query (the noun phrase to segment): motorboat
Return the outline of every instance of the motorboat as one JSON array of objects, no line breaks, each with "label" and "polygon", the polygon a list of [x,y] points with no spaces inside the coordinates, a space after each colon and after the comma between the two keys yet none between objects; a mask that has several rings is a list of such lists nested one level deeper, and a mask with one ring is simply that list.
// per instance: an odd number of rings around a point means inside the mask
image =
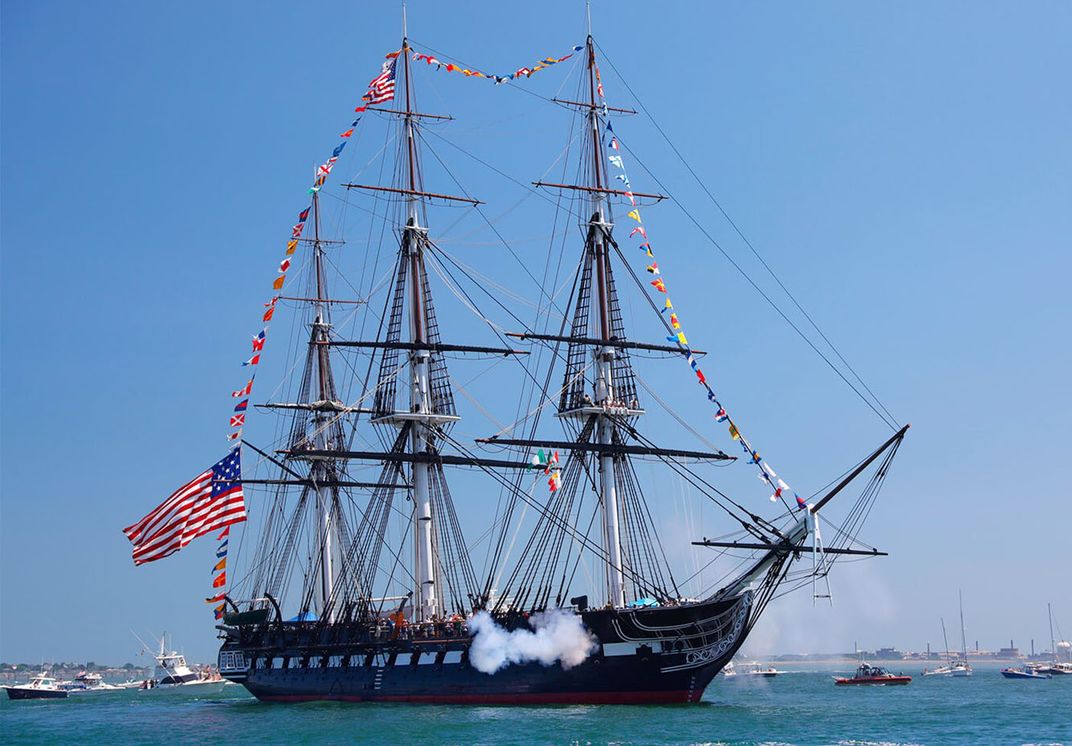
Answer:
[{"label": "motorboat", "polygon": [[1059,662],[1043,665],[1039,665],[1034,668],[1035,671],[1053,676],[1072,675],[1072,664],[1068,663]]},{"label": "motorboat", "polygon": [[770,678],[786,672],[777,669],[772,666],[765,667],[758,663],[753,663],[743,672],[745,675],[756,676],[760,676]]},{"label": "motorboat", "polygon": [[911,676],[900,674],[893,674],[883,667],[875,666],[865,663],[861,663],[852,677],[844,678],[835,677],[835,685],[875,685],[879,686],[890,685],[908,685],[912,680]]},{"label": "motorboat", "polygon": [[100,674],[82,671],[73,680],[66,682],[62,682],[58,685],[71,693],[77,694],[110,692],[134,688],[138,686],[138,682],[129,681],[124,684],[113,684],[105,682]]},{"label": "motorboat", "polygon": [[8,697],[13,700],[30,699],[60,699],[67,698],[69,692],[60,686],[58,681],[43,671],[32,678],[28,684],[5,686]]},{"label": "motorboat", "polygon": [[1030,679],[1034,680],[1051,679],[1052,675],[1048,673],[1043,673],[1038,669],[1029,665],[1024,665],[1016,668],[1010,667],[1001,670],[1001,675],[1008,679]]},{"label": "motorboat", "polygon": [[152,678],[140,683],[137,688],[148,690],[172,688],[178,686],[189,686],[205,684],[219,683],[223,680],[218,674],[204,668],[194,670],[188,665],[184,655],[174,650],[168,650],[166,632],[158,639],[159,649],[155,652],[149,651],[156,662]]}]

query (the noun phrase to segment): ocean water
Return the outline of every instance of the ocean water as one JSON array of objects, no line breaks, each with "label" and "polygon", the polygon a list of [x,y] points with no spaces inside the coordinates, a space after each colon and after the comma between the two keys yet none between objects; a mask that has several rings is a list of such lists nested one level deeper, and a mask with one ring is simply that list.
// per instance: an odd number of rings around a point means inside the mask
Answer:
[{"label": "ocean water", "polygon": [[37,743],[138,744],[316,743],[465,744],[840,744],[856,746],[871,744],[1072,744],[1072,676],[1045,681],[1003,680],[996,666],[979,666],[971,679],[918,678],[919,665],[890,666],[916,677],[905,687],[834,687],[831,673],[848,671],[849,666],[786,666],[791,672],[770,680],[754,677],[716,678],[699,705],[633,706],[444,707],[395,704],[262,704],[251,698],[241,686],[221,684],[170,691],[130,691],[76,695],[60,701],[0,701],[0,743],[7,744]]}]

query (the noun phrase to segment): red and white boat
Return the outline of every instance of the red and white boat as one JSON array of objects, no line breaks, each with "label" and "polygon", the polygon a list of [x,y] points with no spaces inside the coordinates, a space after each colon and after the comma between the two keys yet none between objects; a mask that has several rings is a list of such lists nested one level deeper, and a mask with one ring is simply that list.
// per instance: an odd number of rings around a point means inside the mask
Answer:
[{"label": "red and white boat", "polygon": [[906,685],[912,681],[911,676],[900,674],[893,674],[884,668],[865,663],[861,663],[852,677],[848,678],[835,678],[835,685]]}]

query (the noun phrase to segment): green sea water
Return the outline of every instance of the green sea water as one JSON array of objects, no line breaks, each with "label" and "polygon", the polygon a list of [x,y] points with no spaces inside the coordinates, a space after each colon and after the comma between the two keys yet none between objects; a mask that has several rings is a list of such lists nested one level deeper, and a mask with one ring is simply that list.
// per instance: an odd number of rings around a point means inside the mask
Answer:
[{"label": "green sea water", "polygon": [[291,705],[258,703],[241,686],[220,684],[185,689],[84,694],[57,701],[0,701],[0,742],[6,744],[41,743],[124,744],[335,743],[446,744],[811,744],[1072,744],[1072,676],[1045,681],[1005,681],[993,665],[977,667],[975,677],[964,679],[921,678],[917,665],[890,666],[916,677],[905,687],[834,687],[831,674],[850,671],[847,665],[822,667],[801,665],[774,679],[740,676],[730,679],[716,678],[699,705],[651,706],[567,706],[511,707],[317,703]]}]

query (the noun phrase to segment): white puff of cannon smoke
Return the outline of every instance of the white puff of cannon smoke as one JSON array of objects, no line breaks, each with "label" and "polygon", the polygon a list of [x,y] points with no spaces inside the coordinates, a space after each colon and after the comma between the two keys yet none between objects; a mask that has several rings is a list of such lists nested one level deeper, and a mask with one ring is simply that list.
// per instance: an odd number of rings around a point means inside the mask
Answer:
[{"label": "white puff of cannon smoke", "polygon": [[554,609],[533,614],[529,620],[532,630],[520,629],[509,631],[499,626],[486,611],[479,611],[468,620],[468,627],[473,639],[469,652],[470,665],[484,673],[493,674],[507,665],[537,661],[547,667],[559,661],[564,669],[569,669],[583,662],[598,645],[594,637],[584,626],[579,616],[569,611]]}]

